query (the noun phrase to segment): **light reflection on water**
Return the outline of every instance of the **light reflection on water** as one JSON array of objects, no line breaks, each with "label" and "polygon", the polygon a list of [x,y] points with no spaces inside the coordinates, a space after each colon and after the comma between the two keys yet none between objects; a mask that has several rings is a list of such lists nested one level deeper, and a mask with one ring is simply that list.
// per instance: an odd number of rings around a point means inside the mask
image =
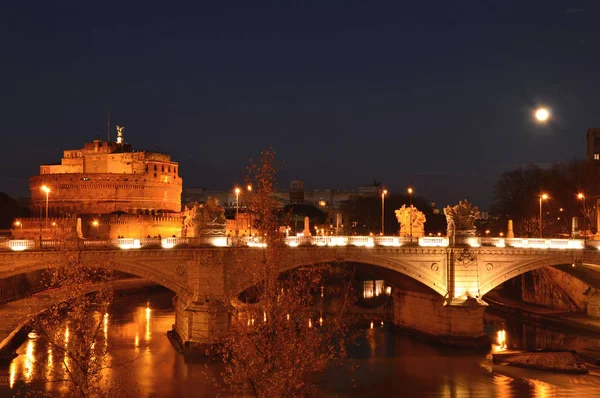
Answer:
[{"label": "light reflection on water", "polygon": [[[320,396],[386,396],[429,397],[501,397],[600,396],[600,378],[592,375],[576,376],[549,373],[494,365],[486,355],[432,346],[410,337],[392,332],[388,325],[382,326],[378,320],[371,330],[369,323],[357,346],[350,348],[352,363],[358,367],[352,375],[345,369],[329,369],[324,378],[326,387]],[[215,391],[206,375],[206,363],[201,361],[187,361],[175,351],[165,334],[175,322],[170,293],[158,290],[148,295],[142,293],[119,298],[108,314],[104,314],[100,344],[108,344],[108,353],[105,359],[106,365],[123,365],[103,371],[103,378],[111,388],[127,392],[132,396],[182,397],[187,396],[215,396]],[[6,376],[6,385],[0,384],[0,396],[11,396],[20,391],[42,390],[58,396],[66,394],[67,388],[56,383],[43,384],[38,381],[57,369],[64,371],[64,355],[56,350],[52,351],[41,339],[26,339],[18,350],[19,355],[4,369],[0,369],[0,377]],[[505,342],[513,347],[522,341],[529,345],[570,343],[577,342],[576,338],[549,334],[554,332],[534,330],[525,324],[519,328],[498,317],[488,324],[492,337],[498,338],[497,330],[504,329]],[[222,370],[222,365],[210,362],[207,368],[218,375]],[[66,323],[62,337],[68,344],[69,334]],[[591,343],[590,339],[584,338],[581,344]]]}]

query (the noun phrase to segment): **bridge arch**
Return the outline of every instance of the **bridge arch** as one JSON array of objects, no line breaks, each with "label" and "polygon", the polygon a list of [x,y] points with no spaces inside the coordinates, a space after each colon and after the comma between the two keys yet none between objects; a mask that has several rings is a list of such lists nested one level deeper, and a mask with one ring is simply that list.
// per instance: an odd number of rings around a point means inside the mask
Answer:
[{"label": "bridge arch", "polygon": [[[102,261],[89,261],[89,266],[92,267],[118,271],[149,280],[170,290],[179,295],[189,294],[190,291],[187,285],[186,280],[183,276],[175,277],[177,273],[175,264],[166,264],[162,266],[157,266],[153,264],[149,265],[145,262],[123,256],[110,255],[106,257],[102,257]],[[1,269],[0,278],[4,278],[35,271],[54,268],[58,255],[50,257],[48,255],[44,256],[37,256],[33,255],[32,257],[25,257],[20,261],[15,261],[13,267]],[[185,275],[185,269],[180,266],[179,270],[183,269],[182,275]],[[95,260],[101,259],[101,255],[96,255]]]},{"label": "bridge arch", "polygon": [[[566,253],[558,255],[539,257],[534,257],[515,262],[496,274],[489,278],[480,286],[480,295],[483,296],[503,283],[528,272],[547,267],[554,267],[590,285],[593,284],[588,276],[580,271],[582,266],[600,267],[600,257],[594,253],[591,255],[575,256]],[[576,263],[576,267],[571,266]]]},{"label": "bridge arch", "polygon": [[[303,249],[295,248],[287,252],[280,263],[278,272],[283,273],[297,268],[321,264],[350,263],[362,264],[398,273],[408,277],[424,285],[443,297],[447,296],[447,266],[445,252],[439,252],[433,249],[428,250],[416,249],[411,250],[395,249],[390,249],[384,252],[380,250],[371,254],[364,249],[345,249],[337,250],[329,248],[315,248],[302,252]],[[240,292],[252,286],[252,282],[245,280],[238,284]]]}]

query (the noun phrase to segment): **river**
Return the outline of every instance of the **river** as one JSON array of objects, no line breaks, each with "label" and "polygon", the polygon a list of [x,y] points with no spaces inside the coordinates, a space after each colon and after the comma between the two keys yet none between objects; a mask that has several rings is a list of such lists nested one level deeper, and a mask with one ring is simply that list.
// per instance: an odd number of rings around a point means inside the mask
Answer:
[{"label": "river", "polygon": [[[387,325],[366,329],[358,344],[350,349],[352,361],[357,367],[351,376],[346,369],[330,369],[326,372],[323,396],[363,397],[367,396],[440,397],[587,397],[600,396],[600,372],[593,370],[589,375],[573,375],[557,374],[492,364],[489,353],[480,353],[434,346],[393,331]],[[158,288],[118,296],[106,319],[105,328],[109,350],[108,360],[117,367],[105,370],[106,387],[129,391],[128,396],[153,397],[213,397],[216,392],[211,381],[207,377],[207,372],[220,373],[220,364],[198,360],[187,360],[175,350],[165,335],[174,321],[171,292]],[[7,397],[34,391],[42,391],[54,396],[64,395],[68,388],[63,384],[41,382],[45,375],[61,366],[61,358],[49,352],[42,340],[26,337],[17,351],[18,355],[9,365],[0,369],[0,397]],[[509,347],[552,348],[595,348],[600,346],[600,340],[588,335],[574,336],[491,316],[486,319],[490,334],[495,337],[499,329],[504,330]]]}]

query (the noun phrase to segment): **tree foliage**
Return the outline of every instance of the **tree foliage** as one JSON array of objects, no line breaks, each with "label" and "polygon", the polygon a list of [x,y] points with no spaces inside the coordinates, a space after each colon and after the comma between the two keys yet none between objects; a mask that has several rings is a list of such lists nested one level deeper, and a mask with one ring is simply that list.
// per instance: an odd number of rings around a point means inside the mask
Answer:
[{"label": "tree foliage", "polygon": [[283,397],[306,396],[314,393],[318,382],[318,375],[328,363],[342,361],[346,354],[345,347],[349,332],[343,312],[353,301],[351,283],[336,291],[339,295],[336,308],[327,314],[316,314],[315,310],[323,294],[335,294],[324,287],[324,276],[328,266],[310,267],[292,272],[280,273],[280,266],[286,251],[284,236],[279,230],[276,212],[276,178],[279,167],[274,151],[270,148],[261,153],[258,163],[251,162],[248,168],[248,181],[252,186],[251,210],[259,236],[264,237],[265,246],[260,260],[252,261],[240,252],[239,259],[242,271],[253,287],[251,291],[255,300],[241,300],[239,294],[242,286],[230,286],[227,299],[231,304],[231,323],[229,332],[217,349],[225,363],[224,379],[228,393],[261,397]]}]

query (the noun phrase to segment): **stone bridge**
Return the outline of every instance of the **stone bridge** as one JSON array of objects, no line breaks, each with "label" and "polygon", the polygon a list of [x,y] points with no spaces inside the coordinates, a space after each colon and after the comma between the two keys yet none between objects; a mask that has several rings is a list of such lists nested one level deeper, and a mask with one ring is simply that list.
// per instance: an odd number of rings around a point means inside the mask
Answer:
[{"label": "stone bridge", "polygon": [[[486,304],[482,299],[485,294],[504,282],[526,272],[540,268],[553,266],[570,273],[595,288],[600,288],[600,273],[596,269],[600,264],[600,251],[596,249],[549,249],[494,247],[426,247],[412,246],[390,247],[340,247],[312,246],[286,248],[281,265],[281,272],[318,263],[358,263],[373,267],[374,274],[379,269],[404,275],[419,282],[438,299],[432,300],[418,294],[393,298],[403,306],[395,311],[395,322],[402,326],[431,336],[444,338],[449,342],[469,345],[484,338],[483,315]],[[129,250],[112,249],[82,250],[77,253],[82,260],[100,267],[107,267],[156,282],[175,292],[176,319],[172,330],[186,347],[202,346],[213,342],[227,330],[229,322],[223,306],[227,291],[245,286],[243,266],[262,261],[264,249],[257,247],[227,248],[176,247],[169,249],[153,249]],[[29,250],[17,252],[0,252],[0,279],[51,267],[59,259],[59,252],[48,250]]]}]

